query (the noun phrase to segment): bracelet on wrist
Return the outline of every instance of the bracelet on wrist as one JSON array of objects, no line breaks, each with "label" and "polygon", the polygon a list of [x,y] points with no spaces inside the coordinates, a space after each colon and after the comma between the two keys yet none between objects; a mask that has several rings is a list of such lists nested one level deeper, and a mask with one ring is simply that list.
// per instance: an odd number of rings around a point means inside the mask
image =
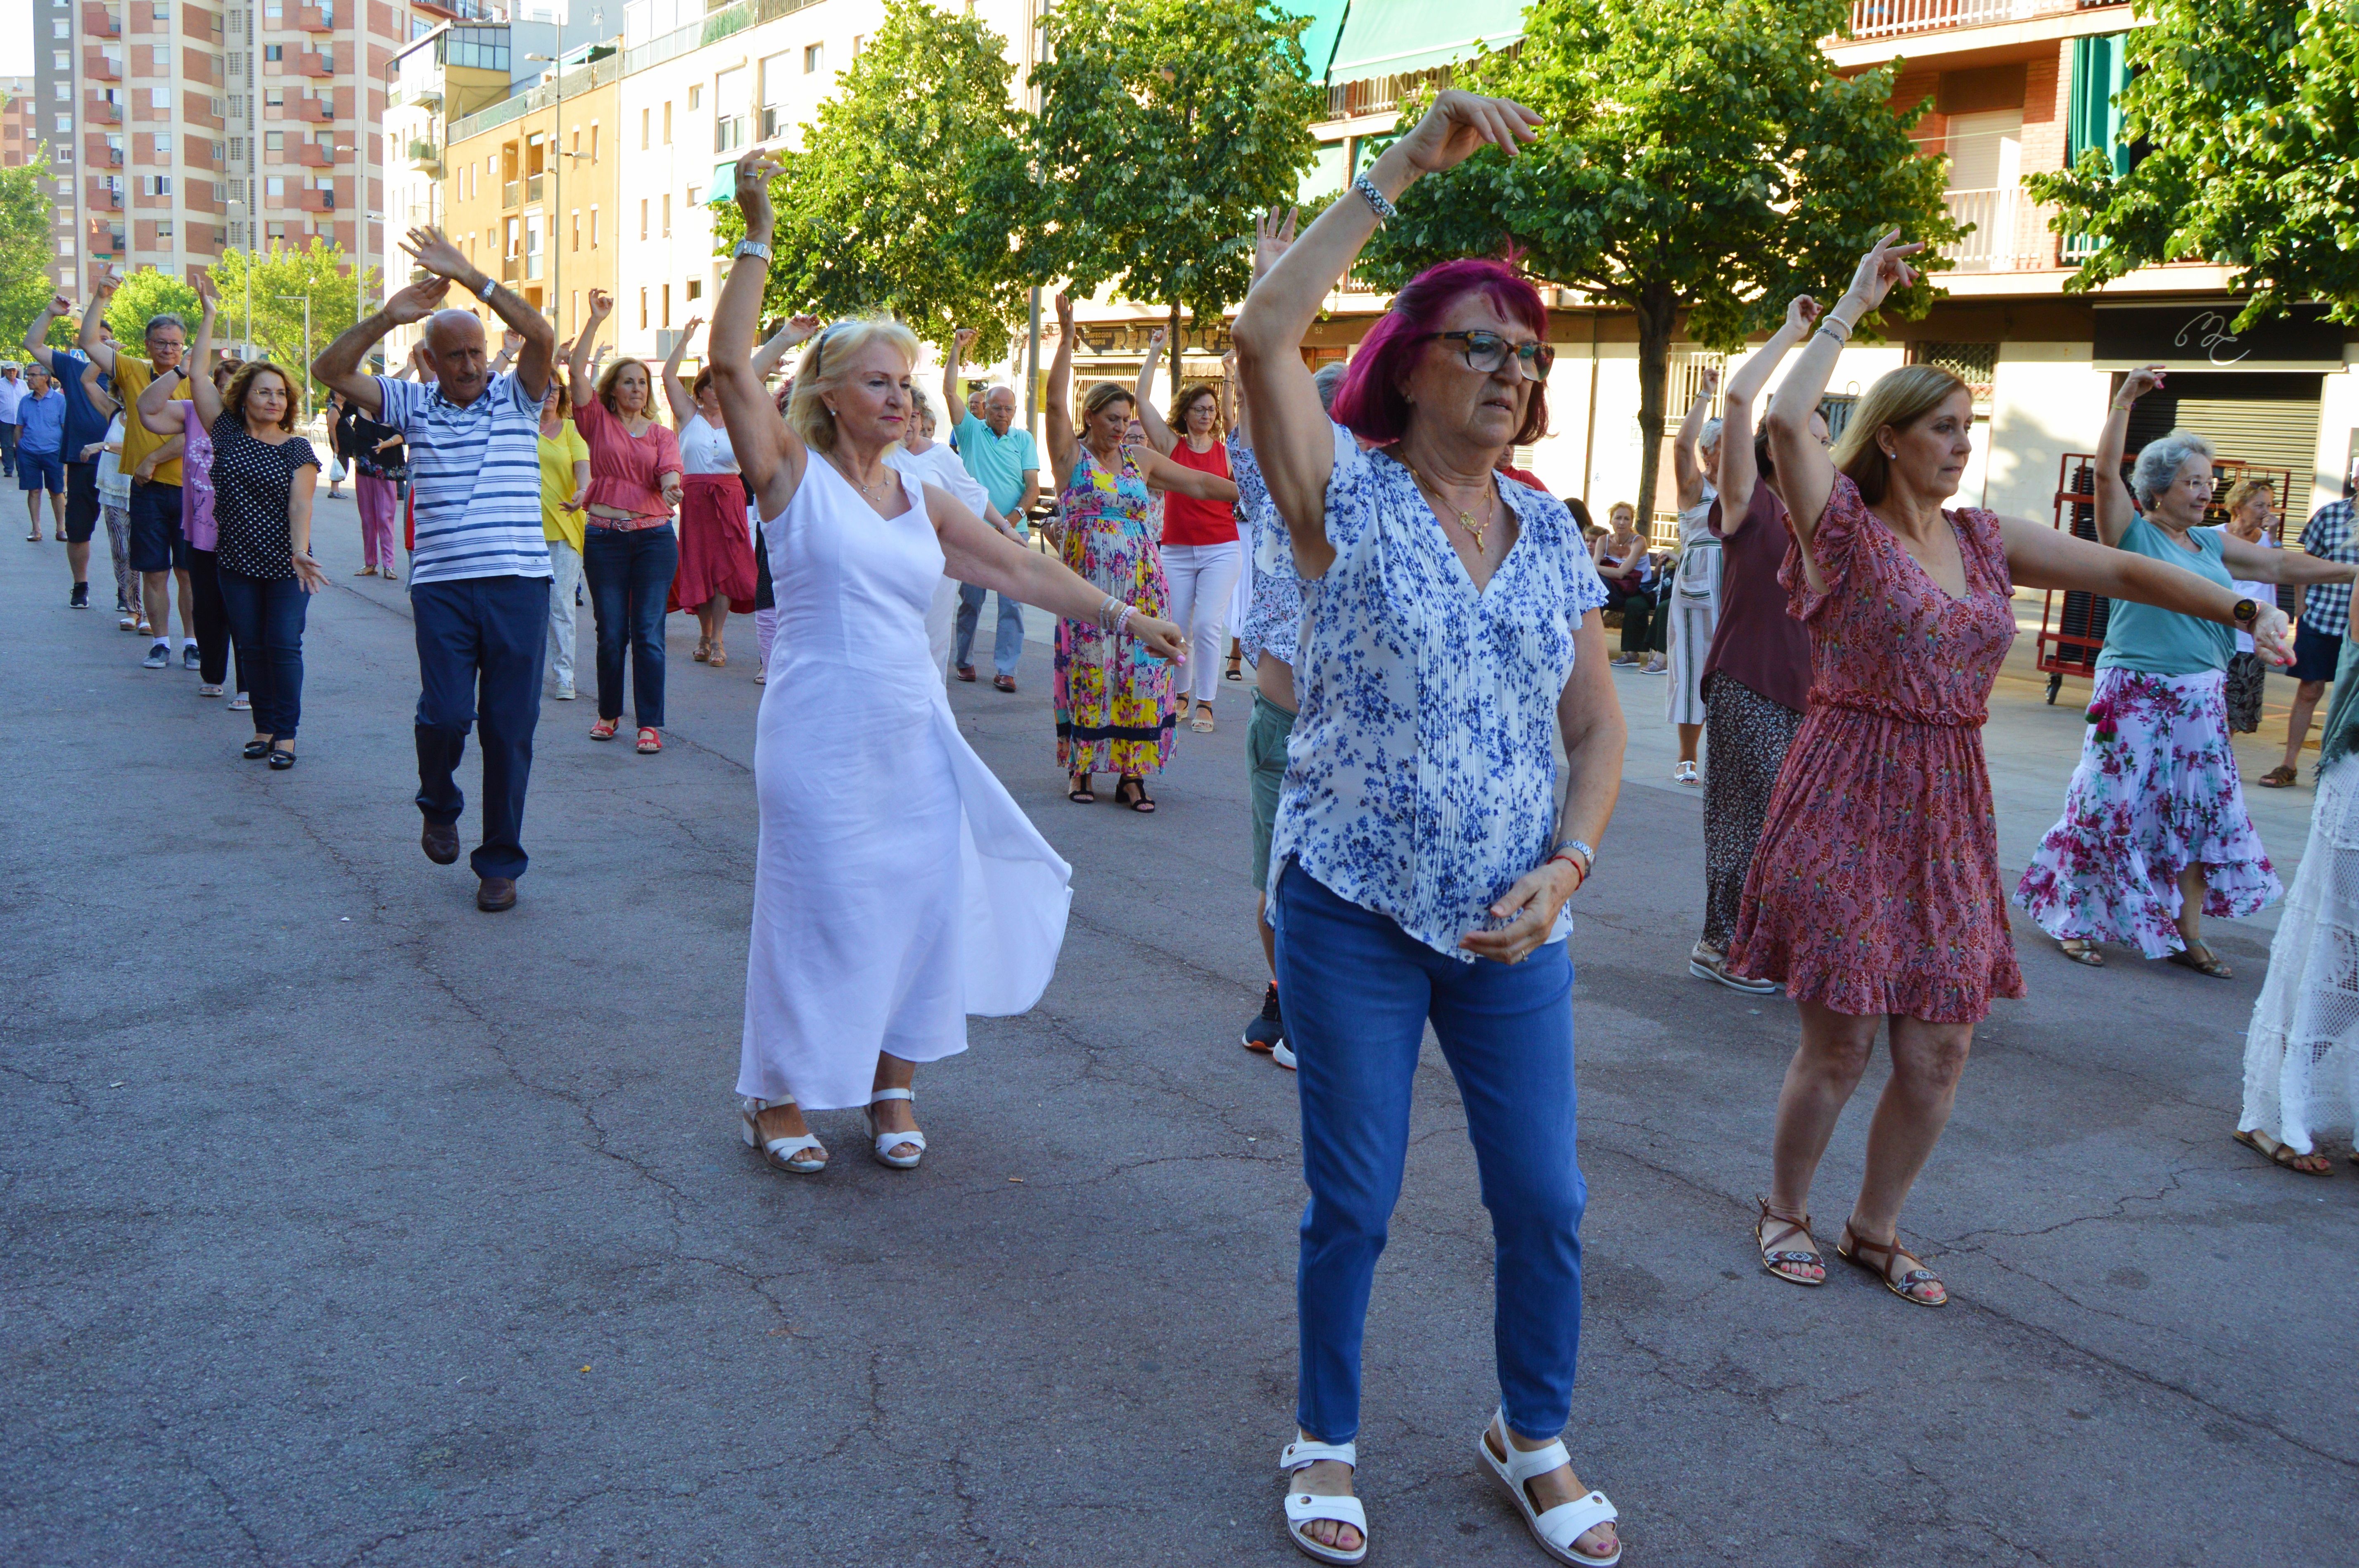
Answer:
[{"label": "bracelet on wrist", "polygon": [[1375,184],[1367,172],[1364,169],[1352,182],[1350,189],[1364,198],[1375,212],[1380,226],[1398,216],[1397,209]]}]

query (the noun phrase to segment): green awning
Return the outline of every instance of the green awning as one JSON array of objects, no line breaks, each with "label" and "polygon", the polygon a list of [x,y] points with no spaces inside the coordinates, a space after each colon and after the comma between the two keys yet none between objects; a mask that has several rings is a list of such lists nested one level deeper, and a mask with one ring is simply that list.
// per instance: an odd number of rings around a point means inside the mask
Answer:
[{"label": "green awning", "polygon": [[1331,83],[1383,77],[1450,64],[1473,55],[1478,41],[1495,50],[1522,38],[1524,0],[1361,0],[1348,11],[1327,74]]},{"label": "green awning", "polygon": [[[1310,23],[1299,38],[1310,81],[1325,82],[1339,36],[1344,25],[1349,0],[1295,0],[1288,8],[1297,15],[1309,16]],[[1366,4],[1382,4],[1384,0],[1363,0]]]},{"label": "green awning", "polygon": [[735,160],[732,160],[716,165],[711,184],[703,200],[706,205],[734,201]]}]

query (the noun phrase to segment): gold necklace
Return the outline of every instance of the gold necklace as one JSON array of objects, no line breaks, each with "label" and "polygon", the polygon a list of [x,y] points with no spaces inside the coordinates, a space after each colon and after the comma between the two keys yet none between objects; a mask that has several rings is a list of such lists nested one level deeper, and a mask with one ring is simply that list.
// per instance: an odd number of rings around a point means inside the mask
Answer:
[{"label": "gold necklace", "polygon": [[1413,479],[1443,507],[1455,515],[1461,528],[1471,537],[1479,557],[1486,552],[1484,534],[1493,520],[1493,509],[1495,503],[1495,492],[1486,482],[1482,506],[1484,519],[1480,524],[1474,523],[1473,512],[1458,509],[1438,485],[1429,480],[1413,467],[1409,467]]},{"label": "gold necklace", "polygon": [[[872,504],[879,498],[870,486],[859,481],[846,464],[835,459],[832,454],[828,454],[828,460],[848,482],[853,484],[864,498],[870,499]],[[891,471],[888,467],[886,478],[880,480],[875,489],[889,492],[891,485]]]}]

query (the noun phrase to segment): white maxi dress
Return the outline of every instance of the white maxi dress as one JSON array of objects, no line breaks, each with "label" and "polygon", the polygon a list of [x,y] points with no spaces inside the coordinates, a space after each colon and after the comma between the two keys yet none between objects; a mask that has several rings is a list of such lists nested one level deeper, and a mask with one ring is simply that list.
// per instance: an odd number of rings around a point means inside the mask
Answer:
[{"label": "white maxi dress", "polygon": [[1709,514],[1717,493],[1707,484],[1702,502],[1680,515],[1681,557],[1660,614],[1667,617],[1668,681],[1666,695],[1666,721],[1679,724],[1703,724],[1706,716],[1701,673],[1717,626],[1722,555],[1721,540],[1710,531]]},{"label": "white maxi dress", "polygon": [[1030,1009],[1052,975],[1070,909],[1070,869],[960,735],[929,652],[926,616],[945,561],[917,482],[903,474],[904,513],[881,518],[827,460],[814,452],[792,503],[765,526],[779,623],[758,715],[755,768],[760,823],[738,1094],[815,1111],[867,1105],[880,1051],[924,1063],[964,1051],[968,1015],[1012,1016]]}]

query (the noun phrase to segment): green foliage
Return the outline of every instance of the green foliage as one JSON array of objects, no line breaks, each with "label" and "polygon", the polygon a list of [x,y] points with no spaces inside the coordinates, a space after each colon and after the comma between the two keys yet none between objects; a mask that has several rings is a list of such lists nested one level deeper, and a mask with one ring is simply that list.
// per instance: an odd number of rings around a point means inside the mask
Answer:
[{"label": "green foliage", "polygon": [[1310,78],[1299,40],[1309,21],[1264,0],[1142,0],[1121,7],[1074,5],[1051,10],[1043,25],[1045,60],[1030,79],[1042,94],[1031,142],[1032,216],[1025,226],[1026,262],[1036,277],[1067,277],[1076,293],[1091,293],[1111,281],[1128,299],[1168,302],[1209,321],[1243,296],[1250,277],[1251,223],[1258,212],[1292,200],[1316,153],[1309,125],[1325,114],[1325,90]]},{"label": "green foliage", "polygon": [[192,342],[200,314],[200,302],[193,287],[169,275],[147,267],[130,272],[114,292],[104,315],[117,343],[135,347],[143,342],[147,322],[158,314],[176,313],[185,321],[188,338]]},{"label": "green foliage", "polygon": [[[310,349],[314,354],[359,320],[358,299],[349,256],[330,241],[314,236],[307,247],[298,249],[277,245],[262,255],[234,249],[224,251],[210,273],[220,298],[214,337],[218,345],[252,341],[264,356],[290,370],[305,369],[304,299],[311,304]],[[373,304],[380,296],[377,268],[367,267],[357,288]],[[252,276],[253,326],[249,332],[245,318],[248,268]],[[192,302],[188,313],[192,333],[196,318]],[[315,388],[314,402],[325,397],[325,387]]]},{"label": "green foliage", "polygon": [[2327,300],[2336,320],[2359,322],[2359,4],[2352,0],[2254,0],[2232,6],[2190,0],[2162,0],[2142,9],[2153,25],[2129,33],[2125,51],[2134,76],[2118,99],[2125,140],[2145,140],[2152,149],[2125,174],[2116,174],[2099,149],[2087,149],[2075,169],[2027,180],[2035,196],[2060,208],[2051,227],[2104,236],[2068,287],[2092,289],[2147,263],[2206,259],[2236,269],[2235,288],[2253,293],[2237,326],[2307,299]]},{"label": "green foliage", "polygon": [[[1727,351],[1779,317],[1791,296],[1807,291],[1832,304],[1864,252],[1887,229],[1940,245],[1961,232],[1943,209],[1940,163],[1918,157],[1908,134],[1923,105],[1896,114],[1888,103],[1896,67],[1841,77],[1822,54],[1818,40],[1843,27],[1849,8],[1840,0],[1534,0],[1520,51],[1484,57],[1457,72],[1458,85],[1519,100],[1544,117],[1543,136],[1512,161],[1488,149],[1444,175],[1418,181],[1364,254],[1361,268],[1377,283],[1397,283],[1433,262],[1472,255],[1509,255],[1528,274],[1634,310],[1640,330],[1641,517],[1652,511],[1663,429],[1669,343],[1682,316],[1694,340]],[[1903,318],[1923,315],[1935,291],[1923,283],[1894,294],[1886,308]]]},{"label": "green foliage", "polygon": [[[30,163],[0,170],[0,358],[17,359],[25,330],[54,293],[48,268],[53,246],[50,232],[54,208],[50,169],[45,144]],[[60,322],[52,323],[47,341],[50,346],[71,346],[73,332]]]},{"label": "green foliage", "polygon": [[[975,17],[940,12],[922,0],[888,0],[883,25],[843,75],[807,135],[805,150],[783,155],[785,169],[772,189],[778,220],[765,314],[783,315],[807,310],[829,316],[890,312],[928,340],[945,343],[959,325],[978,329],[978,351],[986,360],[1005,354],[1029,302],[1010,246],[1016,210],[1001,203],[1016,192],[1007,180],[1018,129],[1004,40]],[[734,204],[716,213],[716,236],[724,254],[745,232]]]}]

